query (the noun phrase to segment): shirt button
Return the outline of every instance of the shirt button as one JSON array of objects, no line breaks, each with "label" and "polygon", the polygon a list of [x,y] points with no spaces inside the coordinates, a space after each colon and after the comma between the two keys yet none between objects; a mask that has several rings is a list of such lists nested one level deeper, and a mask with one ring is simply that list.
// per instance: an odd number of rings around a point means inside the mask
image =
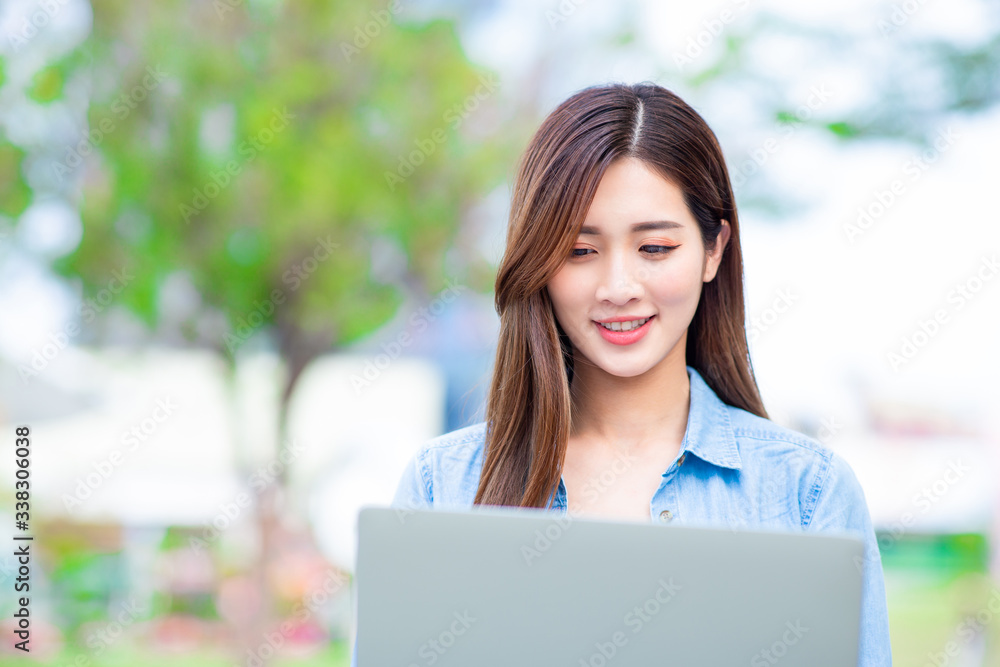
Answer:
[{"label": "shirt button", "polygon": [[659,517],[662,522],[669,522],[673,517],[672,512],[668,510],[664,510],[660,513]]}]

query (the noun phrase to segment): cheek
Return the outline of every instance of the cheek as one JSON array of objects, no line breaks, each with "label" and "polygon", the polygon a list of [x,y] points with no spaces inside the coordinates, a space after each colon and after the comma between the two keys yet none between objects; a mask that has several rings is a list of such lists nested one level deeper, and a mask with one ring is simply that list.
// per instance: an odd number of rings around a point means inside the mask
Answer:
[{"label": "cheek", "polygon": [[575,308],[586,302],[587,292],[586,281],[578,274],[563,268],[548,282],[547,287],[549,297],[556,312],[566,312],[570,309]]},{"label": "cheek", "polygon": [[673,264],[669,270],[649,285],[650,295],[655,302],[664,307],[688,308],[698,303],[702,286],[702,280],[701,263],[687,262]]},{"label": "cheek", "polygon": [[564,271],[559,271],[549,282],[546,287],[556,320],[565,331],[570,323],[568,315],[572,312],[577,295],[574,294],[573,283]]}]

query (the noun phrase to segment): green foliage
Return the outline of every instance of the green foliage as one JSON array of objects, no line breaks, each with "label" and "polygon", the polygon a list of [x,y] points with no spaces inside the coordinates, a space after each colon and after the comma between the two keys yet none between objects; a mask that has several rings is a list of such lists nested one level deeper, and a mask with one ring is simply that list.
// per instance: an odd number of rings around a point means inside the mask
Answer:
[{"label": "green foliage", "polygon": [[[94,33],[80,49],[78,73],[120,85],[96,88],[88,112],[88,128],[105,128],[95,150],[99,157],[87,162],[81,211],[85,232],[78,250],[55,265],[64,275],[83,277],[85,296],[105,287],[113,271],[127,267],[136,277],[116,300],[154,327],[163,321],[160,293],[167,278],[179,271],[189,278],[207,306],[225,313],[229,332],[197,343],[234,353],[233,334],[245,343],[247,321],[255,332],[273,323],[283,351],[307,337],[334,345],[356,341],[387,321],[403,302],[403,281],[416,294],[430,295],[444,286],[443,257],[453,242],[464,209],[502,179],[507,148],[468,139],[471,99],[481,108],[490,105],[489,95],[474,96],[489,75],[467,64],[453,24],[441,20],[414,26],[395,16],[372,37],[363,32],[372,17],[367,6],[321,2],[275,4],[162,2],[140,9],[126,3],[96,1],[94,5]],[[372,267],[373,249],[384,238],[404,251],[408,263],[392,276],[376,275]],[[63,77],[52,67],[39,75],[34,96],[47,99],[62,89]]]},{"label": "green foliage", "polygon": [[62,625],[72,635],[86,622],[99,621],[105,618],[113,598],[124,591],[127,583],[124,579],[123,559],[120,553],[105,553],[87,549],[71,551],[61,551],[53,549],[54,562],[50,573],[53,599]]},{"label": "green foliage", "polygon": [[25,156],[25,152],[10,144],[0,142],[0,214],[15,217],[24,211],[31,199],[31,191],[23,177],[21,167]]},{"label": "green foliage", "polygon": [[849,123],[847,122],[831,122],[826,126],[829,131],[838,137],[847,139],[852,138],[857,135],[858,130]]},{"label": "green foliage", "polygon": [[62,92],[64,81],[62,72],[56,67],[46,67],[38,72],[33,78],[32,85],[28,92],[29,96],[36,101],[43,103],[47,103],[59,98]]},{"label": "green foliage", "polygon": [[989,545],[986,536],[978,533],[934,535],[916,535],[898,539],[889,534],[880,537],[880,549],[882,560],[886,565],[900,570],[907,569],[933,571],[941,575],[968,572],[987,572],[989,565]]}]

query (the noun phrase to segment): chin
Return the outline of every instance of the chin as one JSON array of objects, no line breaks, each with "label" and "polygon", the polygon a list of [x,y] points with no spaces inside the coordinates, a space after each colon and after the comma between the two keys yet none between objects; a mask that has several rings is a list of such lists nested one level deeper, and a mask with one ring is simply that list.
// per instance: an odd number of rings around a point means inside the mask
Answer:
[{"label": "chin", "polygon": [[623,378],[636,377],[644,374],[653,368],[656,364],[648,363],[616,364],[611,363],[605,364],[599,364],[598,366],[601,370],[610,375]]},{"label": "chin", "polygon": [[642,375],[650,369],[645,368],[644,369],[632,371],[621,371],[617,372],[613,371],[607,371],[612,375],[616,377],[623,378],[628,378],[637,377]]}]

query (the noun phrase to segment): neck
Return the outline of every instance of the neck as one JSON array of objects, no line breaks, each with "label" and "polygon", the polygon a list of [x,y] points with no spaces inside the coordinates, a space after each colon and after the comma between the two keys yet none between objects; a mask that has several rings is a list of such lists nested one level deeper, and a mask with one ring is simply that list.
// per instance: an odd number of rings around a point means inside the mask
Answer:
[{"label": "neck", "polygon": [[574,365],[574,378],[571,386],[572,408],[572,434],[575,438],[605,442],[620,450],[641,450],[645,445],[660,446],[666,441],[680,447],[686,428],[690,402],[690,382],[683,353],[677,357],[669,356],[655,367],[639,376],[631,377],[620,377],[609,374],[579,358]]}]

